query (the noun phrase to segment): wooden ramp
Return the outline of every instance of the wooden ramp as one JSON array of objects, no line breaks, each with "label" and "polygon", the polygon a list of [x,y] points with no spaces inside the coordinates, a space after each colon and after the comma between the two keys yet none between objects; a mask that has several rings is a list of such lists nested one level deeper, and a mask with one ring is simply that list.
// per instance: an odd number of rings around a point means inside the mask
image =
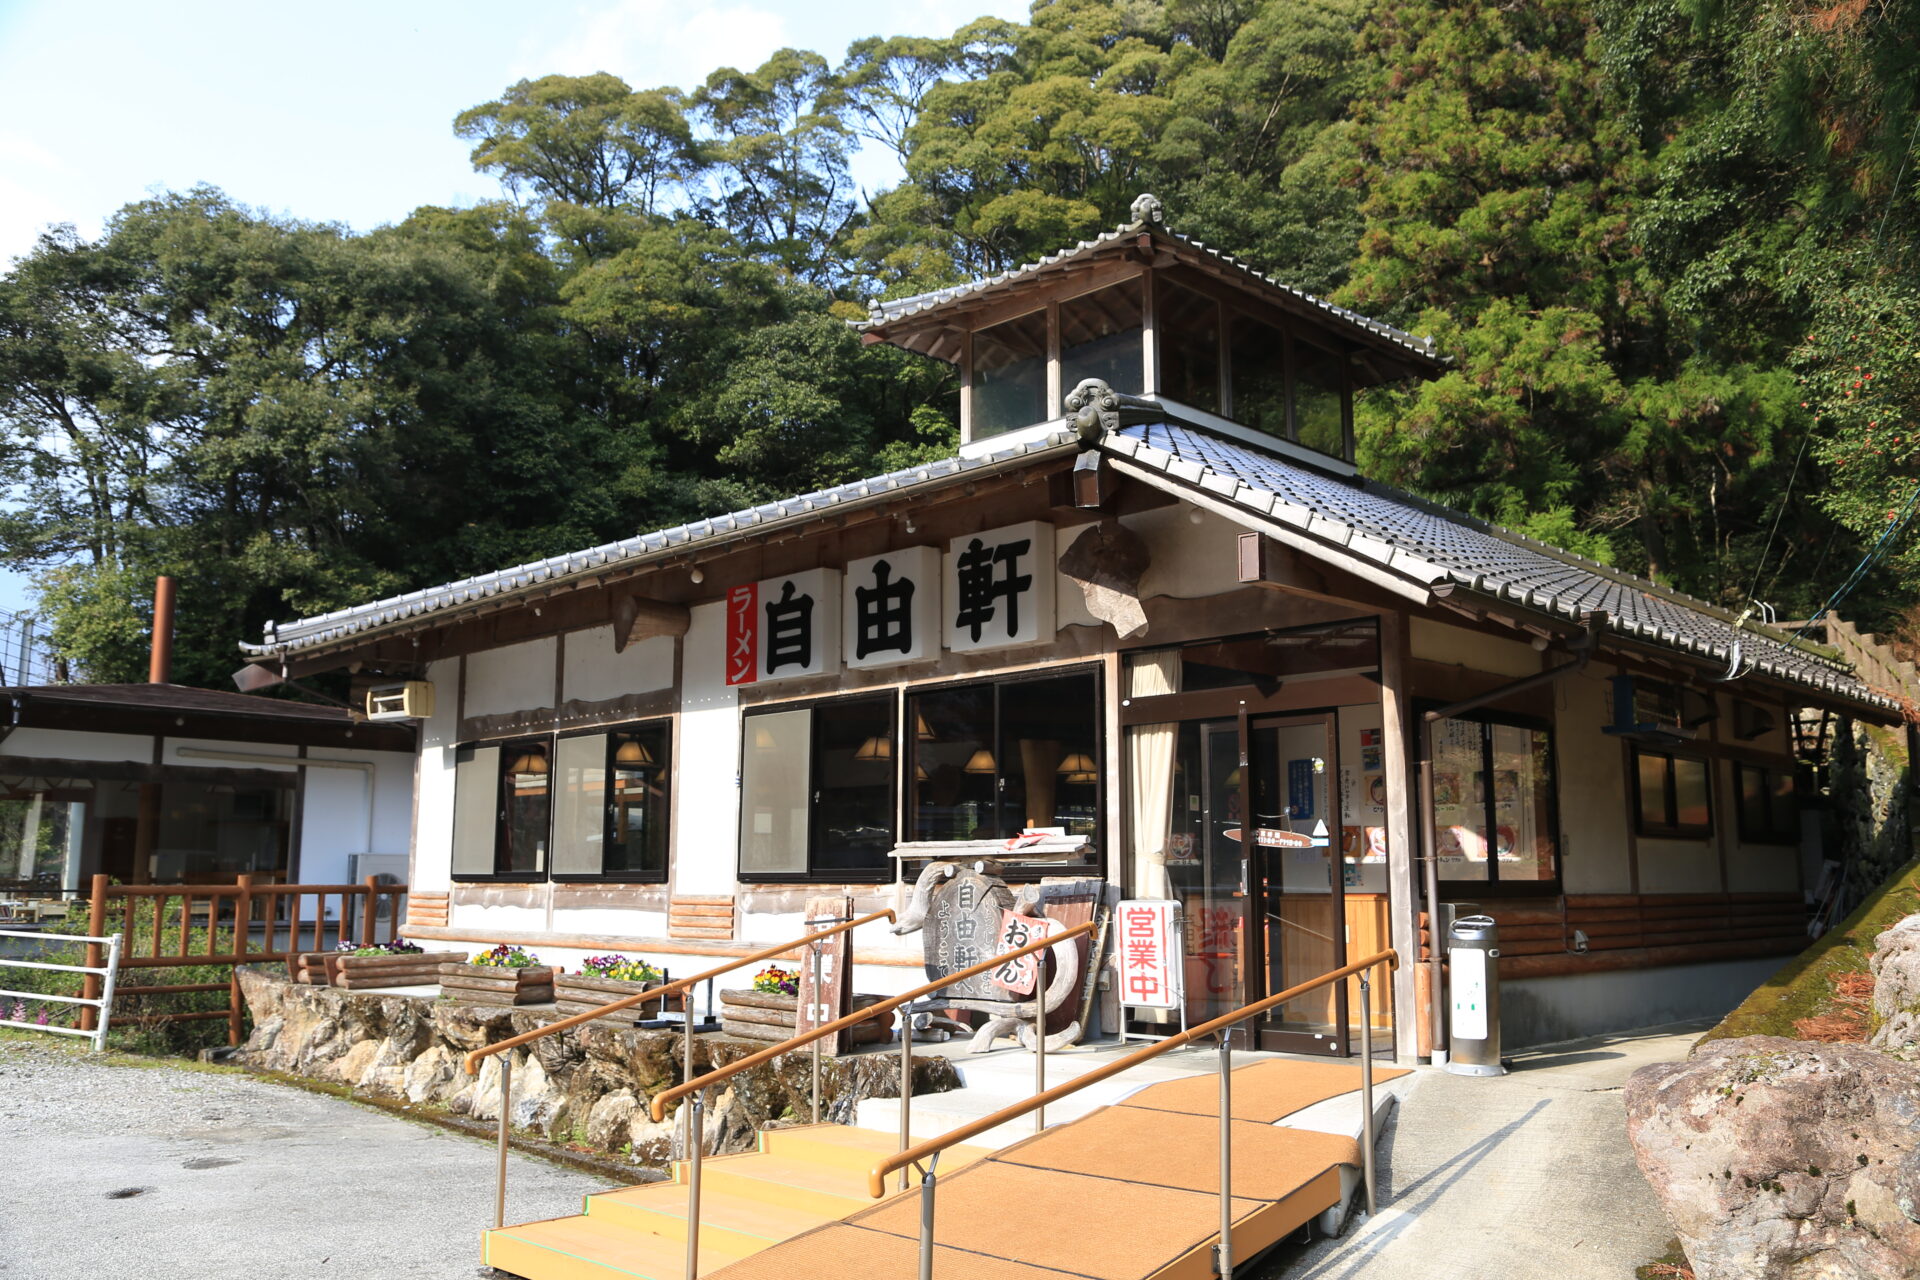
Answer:
[{"label": "wooden ramp", "polygon": [[[940,1157],[934,1274],[942,1280],[1035,1280],[1076,1276],[1096,1280],[1207,1280],[1219,1224],[1217,1076],[1203,1075],[1153,1085],[1126,1100],[993,1153],[957,1146]],[[892,1134],[827,1125],[767,1131],[758,1152],[704,1160],[700,1274],[722,1280],[893,1280],[916,1274],[920,1215],[918,1188],[875,1202],[866,1195],[866,1169],[895,1149]],[[1271,1061],[1235,1070],[1233,1135],[1234,1253],[1247,1260],[1342,1200],[1342,1167],[1359,1163],[1359,1145],[1349,1136],[1275,1126],[1286,1114],[1359,1088],[1357,1065]],[[584,1215],[485,1232],[484,1262],[527,1280],[682,1280],[686,1235],[686,1190],[677,1180],[589,1196]],[[1377,1082],[1407,1073],[1382,1068]]]}]

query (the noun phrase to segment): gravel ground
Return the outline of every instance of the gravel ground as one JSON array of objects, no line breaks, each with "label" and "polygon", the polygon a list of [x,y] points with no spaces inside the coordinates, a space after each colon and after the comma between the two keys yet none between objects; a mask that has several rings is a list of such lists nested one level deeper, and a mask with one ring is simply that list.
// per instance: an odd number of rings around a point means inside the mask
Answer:
[{"label": "gravel ground", "polygon": [[[0,1148],[8,1165],[0,1207],[0,1275],[9,1280],[84,1280],[138,1276],[145,1280],[206,1280],[356,1276],[379,1280],[466,1280],[496,1274],[478,1265],[479,1233],[492,1219],[495,1153],[491,1144],[365,1106],[232,1071],[100,1059],[43,1038],[0,1038]],[[510,1156],[508,1219],[520,1221],[578,1213],[582,1195],[610,1184],[591,1175],[516,1154]]]}]

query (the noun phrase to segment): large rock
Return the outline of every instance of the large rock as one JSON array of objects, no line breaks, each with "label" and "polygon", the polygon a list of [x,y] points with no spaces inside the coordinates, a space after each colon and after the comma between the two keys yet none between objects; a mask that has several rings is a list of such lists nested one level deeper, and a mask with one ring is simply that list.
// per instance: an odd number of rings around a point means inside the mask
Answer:
[{"label": "large rock", "polygon": [[1861,1045],[1804,1042],[1772,1036],[1708,1042],[1685,1061],[1644,1067],[1630,1078],[1625,1093],[1629,1134],[1641,1169],[1661,1200],[1699,1280],[1836,1280],[1842,1277],[1900,1277],[1920,1273],[1920,1068]]},{"label": "large rock", "polygon": [[[478,1077],[465,1073],[465,1054],[542,1026],[558,1015],[526,1008],[476,1005],[292,983],[264,969],[240,968],[240,984],[255,1030],[235,1056],[244,1064],[350,1087],[362,1095],[444,1107],[455,1114],[486,1120],[498,1118],[500,1054],[486,1059]],[[509,1123],[542,1136],[630,1154],[647,1164],[669,1160],[677,1113],[656,1125],[647,1111],[650,1098],[682,1079],[684,1042],[679,1034],[594,1023],[559,1032],[513,1052]],[[749,1150],[763,1125],[806,1115],[810,1107],[810,1055],[802,1050],[745,1071],[712,1090],[703,1123],[706,1150],[715,1153]],[[823,1119],[849,1123],[860,1098],[900,1096],[897,1054],[822,1059]],[[766,1048],[765,1044],[705,1033],[694,1039],[694,1071],[698,1074]],[[913,1060],[913,1093],[937,1092],[959,1087],[958,1073],[948,1059],[922,1056]]]},{"label": "large rock", "polygon": [[1920,1047],[1920,914],[1908,916],[1877,936],[1870,967],[1875,980],[1873,1007],[1878,1028],[1869,1043],[1892,1052],[1906,1052]]}]

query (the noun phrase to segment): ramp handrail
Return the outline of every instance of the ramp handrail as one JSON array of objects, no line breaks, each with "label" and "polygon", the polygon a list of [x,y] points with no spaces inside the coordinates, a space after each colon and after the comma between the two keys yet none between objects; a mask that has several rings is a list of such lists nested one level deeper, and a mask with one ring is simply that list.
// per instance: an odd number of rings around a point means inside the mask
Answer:
[{"label": "ramp handrail", "polygon": [[[868,1020],[881,1016],[963,980],[991,973],[1009,960],[1045,950],[1095,931],[1096,922],[1087,922],[1046,936],[814,1028],[775,1045],[715,1069],[695,1080],[689,1070],[683,1082],[652,1096],[649,1115],[657,1123],[664,1120],[666,1106],[691,1093],[687,1131],[696,1137],[689,1145],[687,1232],[685,1280],[694,1280],[698,1273],[702,1144],[698,1139],[705,1101],[705,1090],[712,1084]],[[910,1015],[901,1014],[900,1089],[901,1107],[899,1141],[902,1152],[908,1150],[912,1088],[911,1065],[912,1028]],[[1044,1090],[1046,1009],[1044,963],[1036,963],[1034,979],[1034,1018],[1036,1088]],[[1037,1125],[1044,1127],[1044,1109]]]},{"label": "ramp handrail", "polygon": [[1216,1247],[1219,1280],[1232,1280],[1231,1211],[1231,1028],[1242,1022],[1324,986],[1356,976],[1360,981],[1361,1028],[1367,1044],[1361,1056],[1363,1108],[1362,1158],[1368,1214],[1375,1213],[1374,1127],[1370,982],[1371,970],[1382,964],[1397,969],[1398,952],[1389,948],[1190,1028],[989,1115],[964,1124],[879,1162],[869,1172],[869,1195],[883,1197],[888,1174],[917,1167],[922,1175],[921,1233],[919,1267],[920,1280],[932,1280],[935,1170],[941,1151],[1035,1110],[1043,1115],[1046,1104],[1219,1031],[1219,1088],[1220,1242]]},{"label": "ramp handrail", "polygon": [[[895,921],[895,912],[890,908],[856,917],[729,961],[691,977],[674,980],[584,1012],[563,1018],[535,1029],[470,1052],[463,1060],[467,1075],[478,1075],[482,1060],[502,1053],[500,1079],[500,1093],[497,1135],[496,1226],[503,1228],[509,1131],[511,1063],[510,1050],[634,1006],[656,1000],[664,1001],[666,997],[688,993],[697,985],[751,964],[780,957],[802,946],[815,946],[815,974],[817,991],[819,976],[817,943],[878,920]],[[684,1076],[692,1078],[694,1032],[691,995],[685,1000],[684,1043]],[[683,1139],[697,1152],[700,1145],[695,1132],[683,1127]],[[813,1065],[816,1112],[819,1094],[819,1059],[816,1053]]]}]

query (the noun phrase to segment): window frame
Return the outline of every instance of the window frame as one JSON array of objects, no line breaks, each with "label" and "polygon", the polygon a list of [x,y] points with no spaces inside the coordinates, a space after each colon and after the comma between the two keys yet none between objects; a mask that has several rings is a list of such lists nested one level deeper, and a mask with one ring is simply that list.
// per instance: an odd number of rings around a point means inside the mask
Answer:
[{"label": "window frame", "polygon": [[[670,880],[674,852],[671,838],[674,782],[673,758],[675,716],[659,716],[577,729],[517,734],[509,737],[478,739],[456,744],[454,811],[457,820],[459,801],[457,769],[460,753],[494,748],[500,752],[500,767],[495,771],[492,804],[493,870],[485,873],[449,869],[450,880],[455,883],[543,884],[548,883],[663,884]],[[607,766],[610,770],[614,735],[654,725],[665,728],[667,762],[661,767],[666,789],[664,821],[668,830],[665,864],[659,873],[559,873],[554,870],[559,808],[559,743],[563,740],[599,735],[607,740]],[[549,764],[545,853],[539,871],[502,871],[506,847],[505,769],[515,747],[544,746]],[[612,813],[602,812],[602,838],[604,850]],[[449,838],[453,856],[457,861],[458,851],[451,828]]]},{"label": "window frame", "polygon": [[[737,787],[740,802],[734,830],[736,881],[742,884],[877,884],[893,882],[897,877],[897,860],[889,858],[885,866],[867,870],[816,867],[814,859],[817,844],[820,807],[811,797],[820,792],[819,772],[822,755],[819,745],[820,724],[819,709],[852,702],[885,700],[888,704],[892,756],[888,779],[888,809],[894,845],[899,844],[901,827],[900,752],[901,702],[897,688],[886,688],[759,704],[741,709]],[[751,722],[756,716],[805,711],[809,717],[808,807],[806,866],[802,872],[749,871],[741,864],[745,845],[740,833],[745,814],[745,794]]]},{"label": "window frame", "polygon": [[[1801,841],[1800,820],[1802,809],[1799,798],[1799,772],[1791,766],[1784,769],[1772,765],[1736,760],[1733,764],[1733,798],[1738,838],[1744,844],[1798,847]],[[1756,774],[1761,779],[1761,788],[1771,810],[1774,794],[1770,782],[1784,778],[1790,784],[1792,803],[1792,826],[1773,826],[1757,831],[1749,827],[1744,798],[1744,774]]]},{"label": "window frame", "polygon": [[[1632,820],[1634,835],[1644,838],[1702,841],[1713,839],[1718,827],[1717,789],[1713,757],[1633,743],[1629,755],[1629,771],[1631,779]],[[1703,824],[1684,824],[1679,822],[1675,762],[1682,759],[1701,765],[1706,777],[1707,821]],[[1643,756],[1665,760],[1666,822],[1657,824],[1646,821],[1640,764]]]},{"label": "window frame", "polygon": [[[1442,862],[1436,866],[1442,900],[1462,901],[1478,897],[1553,897],[1563,893],[1564,857],[1557,736],[1552,722],[1546,718],[1496,710],[1475,709],[1447,719],[1481,725],[1481,768],[1487,780],[1483,802],[1488,837],[1498,829],[1493,764],[1493,725],[1542,733],[1546,736],[1546,753],[1551,811],[1545,823],[1553,848],[1553,876],[1547,879],[1503,880],[1499,877],[1499,859],[1489,848],[1487,879],[1448,878]],[[1429,786],[1422,786],[1421,844],[1437,840],[1438,824]],[[1421,722],[1425,771],[1431,774],[1433,723]],[[1422,699],[1415,707],[1418,712],[1437,710],[1444,704]]]},{"label": "window frame", "polygon": [[[994,787],[996,814],[1002,789],[999,782],[1005,752],[1000,750],[1002,689],[1022,684],[1071,676],[1093,677],[1093,737],[1096,768],[1092,857],[1085,862],[1051,863],[1033,869],[1008,867],[1002,878],[1011,883],[1036,882],[1044,876],[1107,877],[1106,819],[1109,788],[1107,749],[1105,666],[1099,663],[1075,663],[1059,666],[930,682],[905,688],[900,723],[905,723],[915,715],[913,697],[984,685],[994,689],[992,734],[995,760]],[[899,831],[916,831],[915,819],[906,792],[899,794]],[[919,742],[916,735],[902,770],[917,767]]]}]

